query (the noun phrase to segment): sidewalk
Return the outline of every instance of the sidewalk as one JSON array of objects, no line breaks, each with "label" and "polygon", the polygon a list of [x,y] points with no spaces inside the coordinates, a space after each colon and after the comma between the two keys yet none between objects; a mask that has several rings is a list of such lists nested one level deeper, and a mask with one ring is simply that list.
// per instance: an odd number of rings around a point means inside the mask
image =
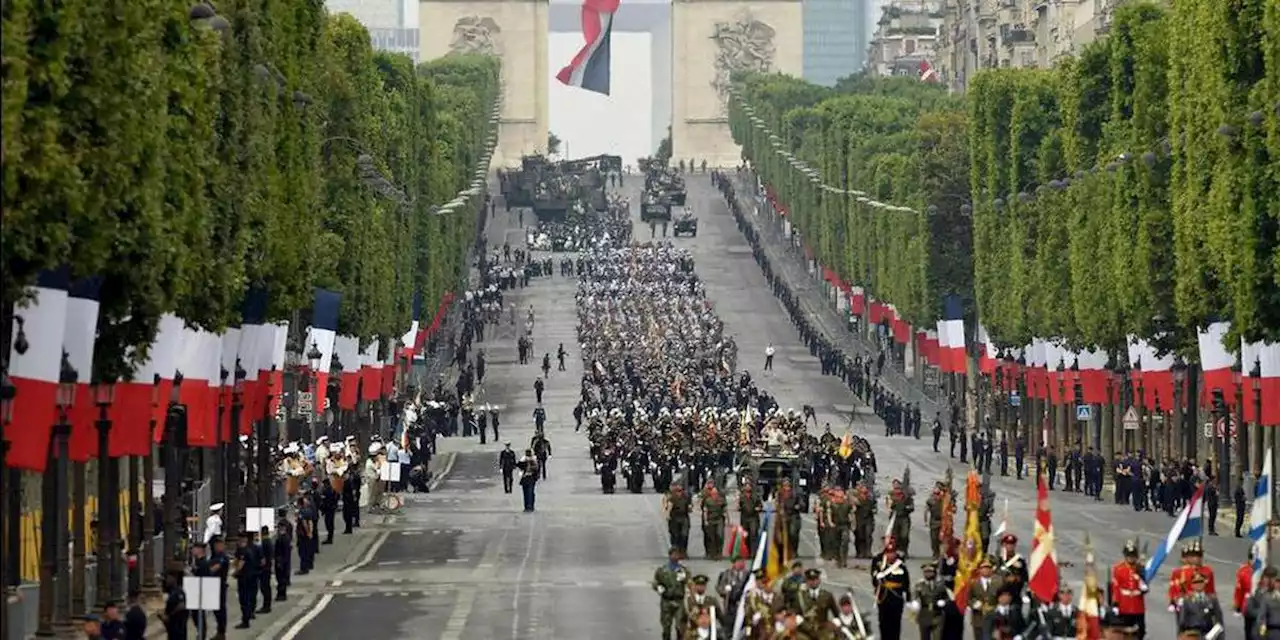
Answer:
[{"label": "sidewalk", "polygon": [[[874,352],[874,347],[860,335],[848,330],[843,319],[824,295],[820,283],[810,275],[801,255],[791,248],[776,225],[771,224],[766,213],[759,216],[746,214],[742,217],[756,232],[761,241],[761,247],[775,273],[790,287],[800,306],[816,330],[848,354],[865,354]],[[941,410],[940,405],[900,371],[886,366],[886,374],[879,377],[882,384],[907,401],[920,403],[922,415],[930,415]],[[1235,507],[1224,503],[1218,511],[1217,526],[1220,535],[1232,535],[1234,526]],[[752,197],[753,185],[734,173],[731,178],[741,203]],[[1101,502],[1114,505],[1114,482],[1107,480],[1103,485]]]}]

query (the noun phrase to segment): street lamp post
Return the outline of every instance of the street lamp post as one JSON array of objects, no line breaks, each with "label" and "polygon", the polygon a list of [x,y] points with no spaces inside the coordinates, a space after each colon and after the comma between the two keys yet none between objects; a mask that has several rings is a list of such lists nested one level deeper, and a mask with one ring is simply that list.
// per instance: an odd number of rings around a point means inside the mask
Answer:
[{"label": "street lamp post", "polygon": [[[147,447],[147,454],[142,463],[143,477],[142,521],[138,541],[138,549],[142,591],[149,601],[159,597],[159,586],[156,579],[159,568],[155,566],[154,555],[151,551],[154,534],[155,511],[154,486],[156,459],[154,437],[149,437]],[[160,396],[161,378],[159,374],[154,374],[151,401],[152,410],[148,433],[153,435],[158,425],[155,416],[162,401]]]},{"label": "street lamp post", "polygon": [[226,518],[227,537],[232,538],[240,532],[239,524],[240,516],[244,512],[243,505],[241,466],[243,448],[239,436],[239,424],[243,407],[243,393],[244,383],[247,373],[242,367],[238,357],[234,365],[230,412],[231,438],[223,445],[228,451],[228,458],[225,470],[224,486],[226,490],[226,509],[230,517]]},{"label": "street lamp post", "polygon": [[[1219,495],[1227,498],[1231,497],[1230,486],[1231,454],[1230,439],[1230,426],[1231,414],[1222,390],[1215,388],[1212,393],[1213,403],[1213,415],[1219,423],[1214,425],[1214,433],[1218,448],[1218,479]],[[1221,433],[1218,433],[1218,424],[1221,424]]]},{"label": "street lamp post", "polygon": [[271,410],[276,389],[273,388],[275,367],[273,365],[272,373],[267,375],[266,382],[266,399],[263,410],[263,415],[257,426],[256,447],[255,451],[257,472],[256,479],[257,506],[262,507],[270,506],[272,502],[271,490],[274,483],[274,470],[271,465],[271,435],[275,416]]},{"label": "street lamp post", "polygon": [[120,506],[119,493],[119,473],[118,460],[110,457],[109,444],[112,422],[108,413],[114,400],[114,381],[96,383],[94,390],[94,400],[99,414],[95,423],[98,437],[98,515],[96,589],[98,604],[103,605],[117,598],[119,553],[118,535]]},{"label": "street lamp post", "polygon": [[1186,423],[1182,400],[1183,396],[1183,384],[1186,379],[1187,369],[1181,358],[1176,356],[1171,367],[1173,383],[1173,402],[1171,423],[1169,427],[1172,447],[1170,452],[1174,457],[1185,458],[1189,455],[1194,459],[1195,453],[1194,444],[1196,440],[1195,434]]},{"label": "street lamp post", "polygon": [[318,416],[322,407],[322,400],[325,390],[319,388],[319,370],[324,354],[318,349],[318,345],[314,340],[306,355],[310,366],[308,378],[309,385],[312,390],[312,399],[311,414],[308,418],[311,441],[315,441],[319,436],[318,430],[316,425]]},{"label": "street lamp post", "polygon": [[12,419],[15,399],[18,394],[17,388],[8,375],[10,351],[19,355],[25,354],[29,347],[24,328],[24,318],[12,313],[12,303],[6,303],[4,317],[10,317],[17,326],[14,334],[0,333],[0,340],[5,346],[0,352],[0,502],[3,506],[0,511],[4,518],[4,532],[0,537],[4,542],[3,555],[0,559],[0,588],[5,590],[5,598],[15,595],[21,580],[21,547],[20,540],[21,502],[17,494],[17,488],[21,486],[21,471],[7,467],[7,456],[10,445],[8,440],[3,437],[3,430],[7,429]]},{"label": "street lamp post", "polygon": [[59,547],[65,548],[65,528],[59,528],[60,522],[65,522],[65,499],[62,485],[65,481],[65,453],[71,431],[70,414],[75,401],[78,372],[70,363],[68,355],[64,350],[56,394],[57,418],[48,447],[48,458],[42,480],[41,549],[37,637],[54,637],[57,632],[55,626],[59,619],[61,599],[57,596],[63,589],[67,576],[60,569],[59,561],[67,559],[65,550],[59,552]]},{"label": "street lamp post", "polygon": [[164,494],[162,498],[163,520],[163,557],[165,562],[181,561],[178,543],[180,528],[182,521],[180,496],[185,469],[185,457],[182,452],[186,448],[187,428],[187,416],[186,407],[180,403],[180,389],[184,377],[180,370],[174,376],[172,389],[165,418],[164,439],[162,444],[164,471]]},{"label": "street lamp post", "polygon": [[336,441],[344,429],[343,418],[345,418],[344,413],[338,403],[332,403],[331,408],[326,408],[331,390],[340,392],[344,366],[338,353],[335,352],[331,358],[331,365],[327,384],[325,389],[319,390],[323,395],[324,401],[317,407],[323,410],[327,427],[326,434],[330,439]]}]

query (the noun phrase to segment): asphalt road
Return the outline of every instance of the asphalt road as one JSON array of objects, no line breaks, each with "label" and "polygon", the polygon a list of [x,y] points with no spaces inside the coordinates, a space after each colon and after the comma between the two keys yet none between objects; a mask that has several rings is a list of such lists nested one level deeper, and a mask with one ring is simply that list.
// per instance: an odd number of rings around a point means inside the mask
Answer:
[{"label": "asphalt road", "polygon": [[[553,353],[562,341],[570,353],[566,372],[552,371],[544,400],[553,450],[548,479],[538,485],[537,513],[522,514],[519,492],[504,495],[496,465],[500,444],[442,438],[440,451],[457,453],[447,477],[433,494],[406,496],[407,505],[362,559],[302,594],[315,596],[315,605],[277,636],[283,640],[405,635],[432,640],[654,638],[659,636],[657,596],[647,586],[654,569],[664,561],[668,543],[660,513],[660,497],[652,493],[603,495],[588,458],[586,436],[573,431],[572,410],[582,366],[576,357],[575,279],[557,276],[534,280],[530,287],[509,292],[508,300],[535,310],[535,351]],[[690,203],[700,218],[699,235],[674,241],[691,249],[714,305],[740,346],[739,362],[787,406],[813,405],[839,434],[850,418],[853,400],[835,378],[821,376],[819,365],[800,343],[783,309],[769,291],[748,247],[707,175],[690,176]],[[1064,568],[1064,578],[1079,582],[1085,534],[1090,534],[1104,572],[1128,538],[1160,543],[1172,522],[1169,518],[1057,492],[1052,495],[1059,557],[1076,565]],[[514,329],[502,327],[482,344],[490,364],[478,401],[503,405],[501,438],[523,450],[533,433],[535,365],[517,365]],[[921,494],[912,537],[916,549],[928,548],[922,513],[926,490],[952,466],[958,478],[966,471],[957,462],[932,452],[928,439],[887,438],[875,418],[864,407],[854,414],[853,427],[869,439],[879,458],[881,487],[908,467]],[[995,477],[998,499],[1008,498],[1010,527],[1023,539],[1019,549],[1028,556],[1035,503],[1033,485]],[[1206,538],[1206,549],[1227,600],[1235,568],[1245,555],[1247,544],[1233,538]],[[872,608],[867,570],[825,568],[833,588],[853,588],[865,612]],[[1163,597],[1149,597],[1149,638],[1174,638],[1173,617],[1163,612]],[[491,242],[506,236],[514,246],[523,243],[523,233],[500,208],[489,230]],[[697,523],[691,533],[691,569],[714,577],[725,565],[704,561]],[[807,520],[800,555],[818,566],[812,518]],[[771,342],[777,349],[774,372],[761,373],[764,348]],[[636,204],[641,180],[632,175],[624,190]],[[636,222],[636,238],[647,239],[650,230]],[[1168,585],[1162,576],[1152,588],[1162,594]],[[906,638],[917,637],[910,624]]]}]

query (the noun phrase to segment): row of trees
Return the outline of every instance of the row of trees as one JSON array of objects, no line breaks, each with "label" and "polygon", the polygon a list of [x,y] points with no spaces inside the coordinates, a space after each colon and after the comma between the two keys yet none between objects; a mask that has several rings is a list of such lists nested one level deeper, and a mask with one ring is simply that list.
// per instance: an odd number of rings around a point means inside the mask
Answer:
[{"label": "row of trees", "polygon": [[[830,90],[777,74],[739,77],[731,122],[736,138],[784,202],[806,202],[792,216],[823,263],[897,306],[910,322],[927,325],[937,318],[937,299],[950,292],[969,298],[998,345],[1023,346],[1034,336],[1058,336],[1072,343],[1123,354],[1128,335],[1153,337],[1160,347],[1195,354],[1195,329],[1217,320],[1231,321],[1230,341],[1280,339],[1280,40],[1280,6],[1265,0],[1188,0],[1169,10],[1143,3],[1117,9],[1109,36],[1052,70],[992,70],[977,75],[962,101],[915,79],[851,79]],[[815,170],[813,177],[793,166],[788,153]],[[972,237],[972,265],[965,255]]]},{"label": "row of trees", "polygon": [[497,125],[492,113],[500,93],[497,59],[459,55],[416,66],[407,56],[372,51],[368,32],[349,15],[328,15],[321,0],[224,0],[215,7],[176,0],[115,0],[67,5],[16,0],[3,6],[3,223],[0,240],[5,262],[1,283],[6,318],[41,270],[69,264],[76,277],[99,276],[104,280],[94,376],[107,380],[127,377],[152,341],[161,314],[173,312],[196,326],[216,331],[239,319],[242,297],[250,287],[268,291],[271,319],[284,319],[311,305],[313,285],[342,291],[340,331],[366,341],[403,334],[415,292],[423,293],[428,307],[456,285],[476,229],[475,209],[440,209],[463,193],[474,199],[483,195],[469,188]]}]

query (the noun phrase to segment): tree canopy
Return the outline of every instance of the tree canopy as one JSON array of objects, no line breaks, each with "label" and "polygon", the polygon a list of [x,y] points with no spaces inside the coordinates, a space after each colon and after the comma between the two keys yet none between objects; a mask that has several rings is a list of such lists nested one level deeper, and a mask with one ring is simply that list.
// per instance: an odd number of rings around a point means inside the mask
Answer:
[{"label": "tree canopy", "polygon": [[[908,311],[906,319],[928,325],[937,315],[933,300],[949,291],[972,296],[978,316],[998,345],[1023,346],[1034,337],[1062,339],[1076,346],[1122,353],[1130,335],[1152,339],[1162,348],[1194,356],[1196,330],[1215,320],[1231,321],[1229,340],[1280,340],[1280,28],[1280,5],[1264,0],[1188,0],[1168,9],[1142,2],[1117,8],[1109,34],[1052,70],[1001,69],[979,72],[962,99],[915,79],[848,77],[831,90],[778,74],[738,76],[730,126],[761,175],[789,203],[816,203],[817,194],[854,191],[893,207],[869,206],[858,197],[840,196],[838,205],[796,206],[793,220],[821,260],[847,280]],[[788,152],[820,174],[811,181],[785,157]],[[952,214],[962,202],[971,216]]]},{"label": "tree canopy", "polygon": [[423,293],[429,305],[458,284],[476,228],[474,210],[438,212],[472,186],[497,124],[491,116],[500,92],[498,60],[480,56],[452,56],[415,67],[407,56],[373,52],[368,32],[349,15],[328,16],[321,0],[226,0],[213,7],[169,0],[117,0],[64,6],[18,0],[3,6],[3,223],[0,244],[5,256],[2,292],[7,306],[19,301],[41,270],[68,265],[76,277],[101,276],[104,285],[94,372],[103,379],[127,377],[154,337],[159,317],[172,312],[199,327],[217,331],[238,321],[243,297],[251,287],[268,291],[273,321],[309,308],[314,285],[342,291],[340,331],[367,341],[403,334],[415,290]]}]

